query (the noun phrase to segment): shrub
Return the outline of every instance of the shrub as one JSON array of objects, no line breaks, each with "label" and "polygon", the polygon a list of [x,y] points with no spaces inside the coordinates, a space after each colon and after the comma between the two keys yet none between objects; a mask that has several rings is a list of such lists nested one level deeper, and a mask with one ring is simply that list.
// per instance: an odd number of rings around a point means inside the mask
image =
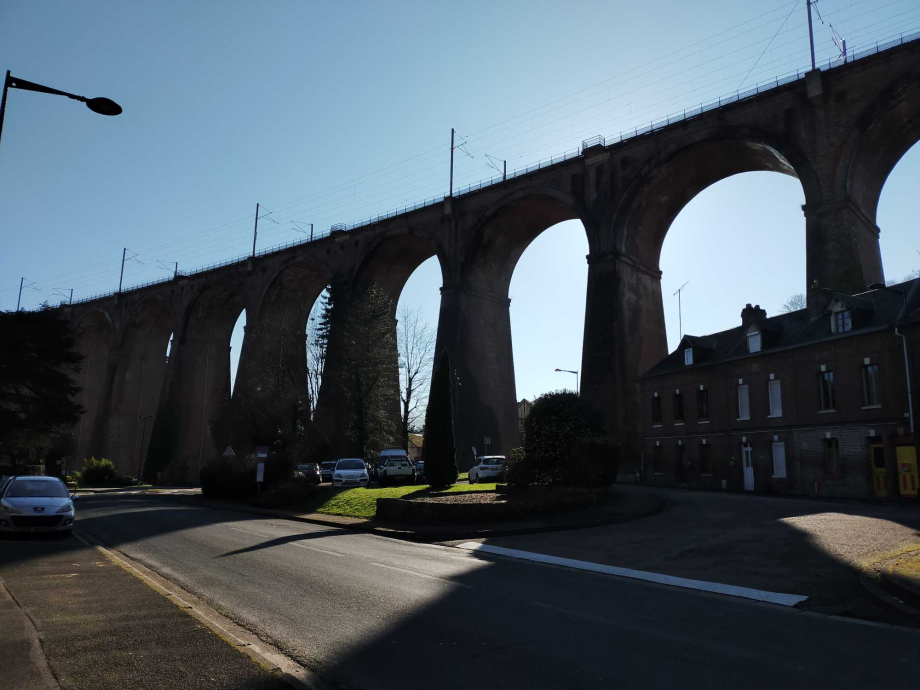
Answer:
[{"label": "shrub", "polygon": [[444,351],[433,374],[431,387],[425,420],[425,434],[422,450],[422,459],[425,464],[425,473],[427,481],[434,487],[445,487],[455,483],[458,475],[453,421],[451,375],[449,355]]},{"label": "shrub", "polygon": [[[202,495],[211,498],[242,499],[250,498],[255,495],[257,490],[256,475],[257,471],[256,462],[247,459],[230,461],[220,459],[208,463],[201,469],[200,476]],[[285,454],[280,454],[276,457],[271,457],[265,460],[264,485],[271,485],[288,481],[292,475],[290,458]]]},{"label": "shrub", "polygon": [[533,484],[535,480],[532,464],[525,462],[524,448],[518,447],[512,449],[506,461],[506,481],[510,486],[519,487],[529,486]]},{"label": "shrub", "polygon": [[535,400],[525,423],[525,444],[523,456],[509,466],[509,484],[524,486],[531,484],[591,486],[606,486],[614,481],[618,462],[617,445],[604,434],[601,416],[577,394],[567,391],[544,394]]},{"label": "shrub", "polygon": [[111,460],[104,458],[97,459],[93,457],[84,460],[79,481],[87,485],[96,486],[110,486],[117,475],[117,469],[115,465]]}]

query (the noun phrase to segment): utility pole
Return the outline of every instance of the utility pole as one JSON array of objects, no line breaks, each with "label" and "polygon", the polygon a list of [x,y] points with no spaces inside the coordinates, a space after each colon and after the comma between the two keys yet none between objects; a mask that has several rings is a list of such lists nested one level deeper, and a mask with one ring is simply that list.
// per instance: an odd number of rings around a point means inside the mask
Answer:
[{"label": "utility pole", "polygon": [[258,202],[256,207],[255,222],[253,243],[252,257],[255,258],[256,246],[257,233],[259,214],[259,210],[260,206]]},{"label": "utility pole", "polygon": [[453,179],[454,157],[454,151],[455,131],[453,127],[451,130],[451,140],[450,163],[450,191],[449,196],[452,197],[453,195]]},{"label": "utility pole", "polygon": [[19,291],[19,297],[17,301],[17,313],[20,309],[21,301],[21,297],[24,281],[24,277],[21,277],[21,279]]},{"label": "utility pole", "polygon": [[123,256],[121,266],[121,271],[119,285],[118,293],[120,294],[122,290],[123,279],[123,275],[126,253],[126,246],[123,250]]},{"label": "utility pole", "polygon": [[811,9],[812,0],[806,0],[808,21],[809,37],[811,57],[811,63],[812,71],[816,69],[814,46],[813,33]]},{"label": "utility pole", "polygon": [[679,304],[679,329],[680,339],[682,339],[682,320],[681,297],[681,292],[690,281],[686,281],[674,294],[674,295],[678,296]]}]

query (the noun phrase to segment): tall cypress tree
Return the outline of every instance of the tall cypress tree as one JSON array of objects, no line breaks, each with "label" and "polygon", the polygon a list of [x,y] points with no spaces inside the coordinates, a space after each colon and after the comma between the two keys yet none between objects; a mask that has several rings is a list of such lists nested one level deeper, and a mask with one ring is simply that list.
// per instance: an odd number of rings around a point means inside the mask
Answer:
[{"label": "tall cypress tree", "polygon": [[430,484],[435,487],[446,487],[456,482],[458,473],[456,461],[456,453],[453,417],[451,370],[449,357],[445,349],[440,357],[433,374],[431,388],[426,412],[424,441],[422,451],[426,477]]}]

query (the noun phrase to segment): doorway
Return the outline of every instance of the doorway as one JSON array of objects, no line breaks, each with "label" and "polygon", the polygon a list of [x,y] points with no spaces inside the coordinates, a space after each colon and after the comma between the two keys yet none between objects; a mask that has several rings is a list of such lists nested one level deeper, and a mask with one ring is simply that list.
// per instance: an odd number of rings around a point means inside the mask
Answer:
[{"label": "doorway", "polygon": [[874,497],[888,497],[888,492],[887,468],[885,463],[884,448],[882,444],[872,444],[869,448],[873,479]]},{"label": "doorway", "polygon": [[754,491],[754,474],[752,448],[750,445],[746,445],[742,447],[742,459],[743,471],[744,489],[747,491]]}]

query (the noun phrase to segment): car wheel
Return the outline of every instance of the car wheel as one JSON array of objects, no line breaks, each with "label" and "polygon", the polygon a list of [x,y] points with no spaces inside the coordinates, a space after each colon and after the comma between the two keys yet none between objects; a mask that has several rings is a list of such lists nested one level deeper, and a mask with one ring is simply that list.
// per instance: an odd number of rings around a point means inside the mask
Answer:
[{"label": "car wheel", "polygon": [[468,483],[472,484],[477,483],[477,481],[476,476],[472,473],[471,472],[468,476]]}]

